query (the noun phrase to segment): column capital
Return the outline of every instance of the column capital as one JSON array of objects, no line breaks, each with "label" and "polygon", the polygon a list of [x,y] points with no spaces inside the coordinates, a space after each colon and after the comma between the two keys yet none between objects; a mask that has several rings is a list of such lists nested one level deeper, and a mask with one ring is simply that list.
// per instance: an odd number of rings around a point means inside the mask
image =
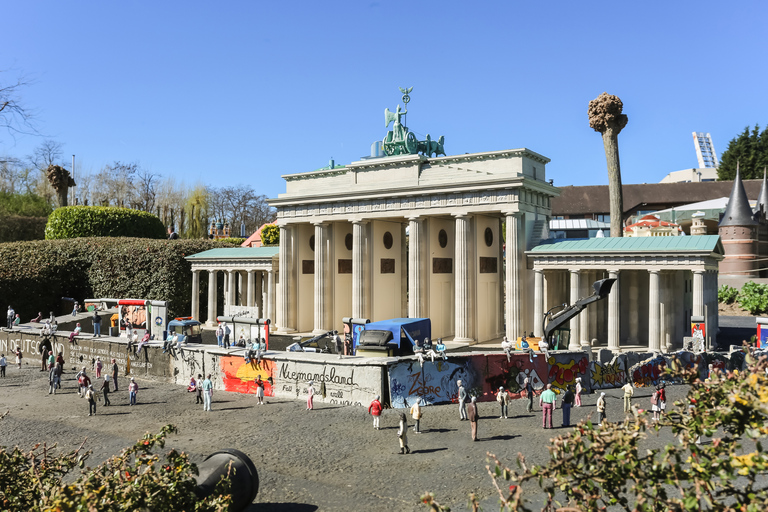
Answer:
[{"label": "column capital", "polygon": [[521,212],[519,211],[502,211],[501,214],[505,217],[519,217],[521,216]]},{"label": "column capital", "polygon": [[329,222],[325,221],[315,221],[311,222],[311,224],[316,227],[325,227],[329,225]]},{"label": "column capital", "polygon": [[580,274],[582,270],[583,269],[568,269],[568,272],[571,274]]},{"label": "column capital", "polygon": [[537,274],[543,274],[544,270],[545,269],[539,268],[534,267],[533,271]]},{"label": "column capital", "polygon": [[455,212],[457,213],[452,213],[451,216],[458,219],[459,218],[469,218],[470,216],[471,215],[467,212]]},{"label": "column capital", "polygon": [[620,274],[621,270],[619,269],[606,269],[606,271],[610,274],[616,274],[616,275]]},{"label": "column capital", "polygon": [[660,269],[648,269],[648,273],[651,274],[660,274]]},{"label": "column capital", "polygon": [[699,269],[695,269],[691,271],[694,273],[692,274],[704,274],[705,272],[705,270]]},{"label": "column capital", "polygon": [[252,273],[256,272],[256,269],[247,269],[247,273],[250,274],[254,274]]},{"label": "column capital", "polygon": [[364,225],[369,223],[370,221],[367,219],[350,219],[350,221],[348,221],[354,225]]}]

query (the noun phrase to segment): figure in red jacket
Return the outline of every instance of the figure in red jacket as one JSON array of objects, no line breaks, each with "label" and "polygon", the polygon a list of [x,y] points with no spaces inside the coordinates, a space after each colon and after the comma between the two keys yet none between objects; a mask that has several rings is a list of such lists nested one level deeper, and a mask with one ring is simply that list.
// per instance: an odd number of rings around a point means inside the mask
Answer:
[{"label": "figure in red jacket", "polygon": [[374,429],[379,430],[379,422],[382,410],[382,406],[380,400],[380,396],[377,395],[370,405],[368,411],[373,417],[373,425]]}]

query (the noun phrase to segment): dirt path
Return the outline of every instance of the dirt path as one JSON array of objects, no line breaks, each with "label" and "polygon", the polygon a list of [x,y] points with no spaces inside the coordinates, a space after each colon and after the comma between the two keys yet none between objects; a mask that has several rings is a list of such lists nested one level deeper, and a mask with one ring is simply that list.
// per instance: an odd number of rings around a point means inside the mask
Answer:
[{"label": "dirt path", "polygon": [[[100,401],[96,416],[90,418],[86,401],[78,397],[72,371],[65,374],[64,389],[55,395],[47,394],[47,375],[28,365],[21,370],[9,365],[7,379],[0,379],[0,411],[10,410],[10,415],[0,422],[0,445],[29,448],[39,441],[57,442],[61,448],[72,449],[87,438],[86,447],[94,452],[89,462],[94,465],[131,444],[146,431],[156,432],[165,424],[174,423],[180,432],[169,439],[168,445],[189,452],[197,462],[214,450],[231,447],[242,450],[252,458],[260,474],[261,486],[253,511],[397,511],[426,510],[417,500],[427,489],[455,510],[464,510],[469,492],[476,492],[496,507],[491,482],[484,469],[488,450],[512,465],[518,452],[523,452],[530,462],[544,463],[548,458],[549,439],[566,431],[541,429],[541,413],[526,414],[525,401],[519,400],[510,405],[510,419],[501,420],[496,402],[480,404],[479,442],[471,442],[468,422],[458,422],[457,405],[425,407],[421,435],[407,434],[412,454],[400,456],[396,435],[399,410],[384,410],[380,431],[373,430],[370,418],[363,408],[320,406],[309,412],[302,401],[269,400],[268,405],[258,406],[254,396],[215,391],[211,413],[194,404],[194,396],[179,386],[141,380],[137,406],[128,406],[127,379],[120,379],[120,391],[111,395],[113,406],[104,408]],[[608,419],[616,421],[623,417],[620,390],[608,391]],[[584,407],[573,411],[574,422],[594,412],[595,395],[585,396]],[[638,404],[647,408],[650,389],[637,389]],[[683,386],[669,387],[670,403],[685,393]],[[672,441],[667,432],[653,444]],[[561,412],[555,411],[555,426],[561,423]]]}]

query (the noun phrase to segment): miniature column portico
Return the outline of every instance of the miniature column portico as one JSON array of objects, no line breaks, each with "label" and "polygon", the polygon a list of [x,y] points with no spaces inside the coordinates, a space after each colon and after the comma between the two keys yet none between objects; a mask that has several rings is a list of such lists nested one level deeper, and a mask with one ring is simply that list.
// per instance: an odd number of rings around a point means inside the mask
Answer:
[{"label": "miniature column portico", "polygon": [[[215,326],[220,312],[229,316],[240,313],[246,313],[250,316],[270,319],[274,330],[274,311],[271,317],[258,307],[262,290],[272,283],[267,294],[267,303],[276,304],[274,280],[274,272],[278,270],[278,247],[241,248],[243,247],[213,249],[186,257],[192,268],[192,316],[202,322],[200,303],[200,294],[207,294],[205,322],[207,326]],[[224,292],[224,308],[221,312],[217,299],[219,286]],[[202,290],[200,284],[200,272],[208,272],[207,286]],[[261,283],[263,279],[268,279],[268,283]],[[224,279],[218,279],[220,274]]]},{"label": "miniature column portico", "polygon": [[[591,283],[606,278],[617,278],[607,299],[592,303],[578,316],[570,320],[570,349],[578,349],[579,338],[584,339],[586,335],[579,331],[586,326],[594,326],[597,342],[615,352],[620,351],[622,345],[634,347],[645,343],[650,351],[662,351],[668,341],[680,345],[684,336],[690,336],[690,315],[696,315],[697,307],[703,316],[706,304],[709,329],[714,344],[717,328],[717,276],[718,264],[723,258],[723,248],[718,236],[597,238],[586,240],[548,240],[527,253],[529,264],[536,276],[547,273],[543,292],[534,294],[534,301],[541,302],[547,297],[547,305],[568,304],[592,294]],[[567,293],[564,287],[546,288],[549,282],[562,282],[554,278],[557,274],[571,276]],[[546,310],[543,303],[534,305],[535,310]]]},{"label": "miniature column portico", "polygon": [[[284,176],[287,191],[268,202],[277,210],[277,223],[280,228],[280,275],[276,323],[280,332],[320,332],[343,329],[342,318],[351,316],[376,321],[403,316],[431,318],[433,338],[442,337],[468,343],[498,339],[504,334],[516,337],[524,331],[535,330],[534,309],[529,303],[534,291],[533,278],[525,267],[524,252],[545,237],[551,199],[559,193],[545,178],[545,166],[550,160],[526,148],[453,156],[429,157],[417,154],[364,159],[350,164]],[[323,255],[318,255],[318,240],[325,236]]]}]

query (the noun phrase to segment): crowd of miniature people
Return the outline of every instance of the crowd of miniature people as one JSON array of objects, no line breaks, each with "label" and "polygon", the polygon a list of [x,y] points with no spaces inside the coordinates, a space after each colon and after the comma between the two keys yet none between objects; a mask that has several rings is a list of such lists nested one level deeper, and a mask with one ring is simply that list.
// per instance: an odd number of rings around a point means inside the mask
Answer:
[{"label": "crowd of miniature people", "polygon": [[[98,355],[92,362],[90,370],[84,365],[75,376],[79,396],[84,398],[88,405],[89,416],[96,415],[97,401],[103,400],[103,407],[111,406],[110,394],[118,392],[118,364],[113,357],[108,367]],[[555,392],[551,384],[546,384],[538,397],[542,415],[542,429],[552,429],[554,413],[559,407],[562,412],[562,427],[570,426],[571,408],[582,406],[583,387],[580,376],[573,383]],[[44,340],[41,344],[41,372],[48,372],[48,394],[55,395],[62,387],[65,363],[62,352],[55,354],[49,339],[57,330],[56,318],[51,311],[50,317],[43,321],[41,312],[32,322],[42,323],[41,332]],[[245,348],[245,363],[259,365],[266,350],[265,339],[246,340],[242,334],[236,343],[230,343],[231,329],[225,321],[217,326],[216,335],[219,347],[226,348],[234,347]],[[462,380],[457,380],[456,398],[459,410],[459,421],[469,421],[471,440],[478,440],[478,424],[481,417],[476,395],[467,391]],[[408,414],[414,421],[413,434],[422,434],[421,425],[426,402],[418,396],[406,412],[398,412],[399,424],[397,435],[401,454],[411,453],[408,443]],[[199,374],[190,379],[187,391],[195,394],[195,404],[202,404],[204,411],[212,411],[213,381],[210,374]],[[414,343],[414,354],[422,367],[428,360],[434,363],[436,358],[447,359],[446,348],[439,337],[434,345],[428,337]],[[141,339],[126,316],[123,320],[129,351],[140,355],[143,348],[152,338],[147,330]],[[666,412],[666,386],[662,381],[654,390],[649,401],[655,422]],[[504,337],[501,346],[510,361],[513,350],[523,349],[531,362],[539,355],[528,343],[525,335],[520,338],[520,346]],[[183,336],[172,332],[163,343],[163,353],[170,353],[174,358],[183,353]],[[508,419],[511,393],[501,385],[494,393],[499,409],[499,419]],[[526,399],[526,410],[533,413],[535,393],[533,379],[525,377],[519,390],[520,396]],[[367,409],[373,420],[373,429],[380,430],[384,407],[377,395]],[[605,392],[600,391],[595,404],[598,427],[608,420],[608,410]],[[625,414],[637,414],[637,409],[632,405],[634,386],[628,382],[621,389],[623,393],[623,410]],[[266,383],[272,384],[272,378],[263,381],[259,375],[254,381],[257,405],[264,405]],[[138,403],[139,386],[134,377],[130,377],[128,388],[128,402],[131,407]],[[306,410],[314,411],[314,398],[317,392],[311,379],[306,386]],[[9,306],[7,319],[9,328],[19,324],[19,315]],[[95,337],[100,336],[101,319],[95,310],[92,319]],[[0,354],[0,378],[5,377],[8,362],[4,354]],[[16,365],[21,369],[24,355],[19,346],[14,351]],[[538,351],[548,359],[548,346],[544,340],[538,340]],[[343,345],[341,338],[334,330],[334,341],[340,358]],[[83,330],[78,322],[69,339],[72,343]],[[72,314],[76,316],[80,307],[76,302]],[[711,364],[708,371],[714,371]]]}]

